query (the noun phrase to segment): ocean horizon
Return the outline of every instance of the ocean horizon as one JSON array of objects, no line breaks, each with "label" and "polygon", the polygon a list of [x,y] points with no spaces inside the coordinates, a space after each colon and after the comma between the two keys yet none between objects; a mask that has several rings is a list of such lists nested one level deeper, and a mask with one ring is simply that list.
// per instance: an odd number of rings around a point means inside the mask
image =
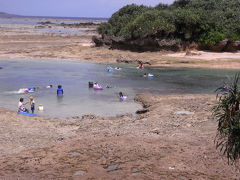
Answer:
[{"label": "ocean horizon", "polygon": [[8,19],[15,18],[13,19],[18,18],[23,18],[40,19],[51,19],[68,20],[107,20],[110,18],[96,17],[72,17],[56,16],[32,16],[20,15],[10,14],[2,12],[0,12],[0,18],[6,18]]}]

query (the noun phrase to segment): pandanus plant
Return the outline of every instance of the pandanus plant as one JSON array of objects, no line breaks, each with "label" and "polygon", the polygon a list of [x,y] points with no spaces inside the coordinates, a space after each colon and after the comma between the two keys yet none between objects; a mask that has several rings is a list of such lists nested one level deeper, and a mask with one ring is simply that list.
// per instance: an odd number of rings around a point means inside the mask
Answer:
[{"label": "pandanus plant", "polygon": [[236,74],[233,80],[229,86],[225,85],[221,87],[220,87],[216,90],[218,103],[213,107],[213,115],[216,119],[218,123],[218,130],[215,141],[216,147],[218,149],[227,157],[228,161],[229,162],[236,163],[240,158],[240,113],[239,109],[240,95],[240,90],[238,86],[239,84],[239,79],[240,73]]}]

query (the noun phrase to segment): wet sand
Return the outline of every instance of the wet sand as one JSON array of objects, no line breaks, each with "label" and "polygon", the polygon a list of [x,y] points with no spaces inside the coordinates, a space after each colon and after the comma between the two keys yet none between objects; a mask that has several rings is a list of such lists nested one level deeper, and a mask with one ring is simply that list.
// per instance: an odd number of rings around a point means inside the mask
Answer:
[{"label": "wet sand", "polygon": [[[80,117],[60,119],[49,119],[38,117],[29,117],[18,115],[14,112],[4,109],[0,109],[0,155],[0,179],[83,179],[151,179],[172,180],[199,179],[203,180],[212,179],[239,179],[240,173],[232,166],[227,164],[227,160],[215,149],[214,140],[216,134],[217,124],[211,115],[211,109],[216,102],[215,95],[165,95],[139,94],[135,99],[146,108],[148,112],[138,115],[124,115],[113,117],[97,117],[90,115]],[[231,54],[231,59],[226,59],[226,53],[217,55],[214,54],[212,58],[206,58],[205,51],[200,55],[186,57],[181,53],[174,53],[153,52],[139,53],[127,51],[111,50],[105,47],[99,48],[92,47],[91,38],[93,31],[82,35],[36,34],[33,29],[23,29],[19,26],[8,28],[1,25],[0,32],[0,58],[23,58],[72,59],[103,63],[115,63],[117,59],[125,59],[132,60],[136,59],[150,62],[154,66],[194,67],[230,68],[234,69],[240,68],[239,53]]]}]

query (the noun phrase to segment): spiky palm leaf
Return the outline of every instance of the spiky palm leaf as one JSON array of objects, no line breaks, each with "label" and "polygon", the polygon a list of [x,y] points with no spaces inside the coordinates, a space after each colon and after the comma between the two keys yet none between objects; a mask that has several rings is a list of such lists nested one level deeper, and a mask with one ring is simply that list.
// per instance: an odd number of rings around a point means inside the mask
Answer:
[{"label": "spiky palm leaf", "polygon": [[215,142],[216,143],[216,147],[219,148],[222,153],[227,157],[229,161],[234,162],[235,162],[240,159],[240,113],[239,109],[240,95],[240,91],[238,87],[239,78],[240,74],[238,74],[240,73],[236,74],[230,86],[226,88],[226,86],[219,87],[216,91],[217,91],[217,95],[218,103],[213,109],[213,114],[216,119],[217,119],[218,123],[218,131]]}]

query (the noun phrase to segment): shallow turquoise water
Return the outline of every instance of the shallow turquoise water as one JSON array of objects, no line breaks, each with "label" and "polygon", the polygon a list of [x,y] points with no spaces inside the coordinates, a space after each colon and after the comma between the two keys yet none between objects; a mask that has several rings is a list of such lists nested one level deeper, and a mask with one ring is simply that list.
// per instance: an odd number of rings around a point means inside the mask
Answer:
[{"label": "shallow turquoise water", "polygon": [[[23,97],[27,100],[30,95],[34,96],[36,100],[36,104],[44,104],[44,112],[35,111],[40,115],[51,117],[65,117],[78,116],[86,114],[94,114],[104,116],[108,116],[126,113],[133,113],[142,106],[134,102],[135,93],[179,94],[196,93],[214,93],[214,90],[234,75],[238,71],[228,70],[190,69],[188,68],[146,68],[142,70],[137,69],[133,66],[119,65],[123,69],[119,71],[107,72],[106,69],[107,65],[65,60],[7,60],[1,59],[0,66],[4,68],[0,70],[0,106],[16,110],[19,98]],[[95,91],[88,88],[88,81],[97,82],[105,88],[108,84],[114,88],[106,89],[102,91]],[[34,93],[22,94],[16,94],[16,91],[21,88],[29,88],[31,87],[43,87]],[[56,87],[60,84],[62,85],[65,93],[63,98],[59,99],[56,95]],[[128,100],[123,102],[119,101],[117,94],[121,91],[128,96]],[[149,72],[154,74],[155,78],[144,78],[142,75]],[[43,88],[51,83],[54,87],[51,89]]]}]

